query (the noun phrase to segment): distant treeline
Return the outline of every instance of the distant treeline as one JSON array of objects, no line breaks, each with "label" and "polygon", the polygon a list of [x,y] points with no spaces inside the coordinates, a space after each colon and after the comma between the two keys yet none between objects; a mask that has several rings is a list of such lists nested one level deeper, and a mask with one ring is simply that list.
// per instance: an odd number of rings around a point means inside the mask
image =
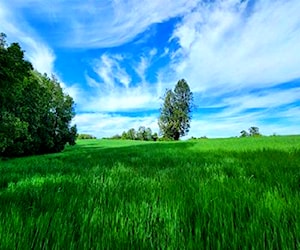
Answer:
[{"label": "distant treeline", "polygon": [[129,129],[127,132],[125,131],[121,134],[123,135],[115,135],[106,139],[117,139],[130,140],[134,140],[151,141],[157,141],[158,139],[158,135],[156,132],[154,133],[153,134],[151,128],[147,128],[143,126],[140,126],[138,130],[136,130],[133,128]]},{"label": "distant treeline", "polygon": [[89,134],[78,134],[77,137],[77,139],[98,139],[94,136]]}]

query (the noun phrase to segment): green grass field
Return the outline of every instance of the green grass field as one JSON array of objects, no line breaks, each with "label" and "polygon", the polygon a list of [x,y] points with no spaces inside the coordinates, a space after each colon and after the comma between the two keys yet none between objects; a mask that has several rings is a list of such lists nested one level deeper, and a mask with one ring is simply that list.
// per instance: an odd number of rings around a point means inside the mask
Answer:
[{"label": "green grass field", "polygon": [[300,249],[300,136],[277,136],[275,137],[215,139],[175,142],[150,142],[95,140],[79,141],[75,147],[67,147],[63,153],[6,160],[0,161],[0,249],[167,249]]}]

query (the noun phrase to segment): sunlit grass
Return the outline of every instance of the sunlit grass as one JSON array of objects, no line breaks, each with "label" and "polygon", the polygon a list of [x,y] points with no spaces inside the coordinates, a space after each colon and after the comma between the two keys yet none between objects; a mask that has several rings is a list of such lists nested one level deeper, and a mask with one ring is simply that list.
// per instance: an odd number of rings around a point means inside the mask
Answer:
[{"label": "sunlit grass", "polygon": [[300,229],[299,223],[300,211],[300,136],[280,137],[214,139],[180,142],[150,142],[95,140],[79,141],[75,147],[68,147],[64,153],[15,159],[0,162],[0,249],[179,249],[299,249]]}]

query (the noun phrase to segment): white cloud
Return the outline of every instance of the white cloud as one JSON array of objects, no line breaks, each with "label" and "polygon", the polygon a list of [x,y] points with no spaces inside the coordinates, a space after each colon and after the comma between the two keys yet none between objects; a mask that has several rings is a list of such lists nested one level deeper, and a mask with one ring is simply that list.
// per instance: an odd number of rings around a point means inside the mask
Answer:
[{"label": "white cloud", "polygon": [[69,47],[94,47],[92,48],[117,46],[132,40],[135,36],[144,31],[151,25],[155,23],[159,23],[169,19],[169,18],[184,14],[196,5],[197,0],[164,0],[163,4],[160,0],[146,0],[142,1],[138,0],[120,1],[121,0],[85,1],[63,1],[55,0],[51,1],[37,0],[26,1],[16,0],[5,3],[20,14],[23,11],[29,11],[35,18],[55,24],[56,31],[55,32],[57,40],[62,45]]},{"label": "white cloud", "polygon": [[8,42],[18,42],[23,50],[25,51],[25,58],[31,62],[34,68],[42,74],[47,73],[48,77],[53,74],[57,76],[57,78],[65,92],[72,96],[76,100],[80,98],[79,96],[81,91],[78,84],[74,84],[71,86],[67,84],[60,78],[58,73],[54,69],[54,65],[56,57],[53,50],[47,45],[22,17],[17,15],[12,9],[8,8],[4,3],[0,3],[0,30],[7,35]]},{"label": "white cloud", "polygon": [[300,122],[300,115],[299,103],[300,89],[297,88],[283,90],[277,89],[270,89],[266,91],[244,94],[240,96],[231,96],[219,101],[225,108],[210,114],[195,112],[195,119],[192,119],[190,135],[199,137],[205,135],[209,137],[218,137],[239,136],[239,132],[252,126],[256,126],[259,127],[264,135],[270,135],[274,133],[281,134],[300,134],[300,128],[298,125]]},{"label": "white cloud", "polygon": [[27,43],[24,39],[22,42],[24,41],[25,45],[28,49],[27,51],[26,49],[26,54],[29,61],[32,62],[34,68],[38,71],[42,73],[46,73],[50,75],[55,73],[54,68],[55,55],[51,49],[40,42],[36,42],[30,38],[29,38]]},{"label": "white cloud", "polygon": [[[191,125],[190,135],[215,137],[238,136],[240,131],[254,125],[260,127],[263,134],[271,134],[275,132],[281,134],[291,134],[300,133],[299,125],[299,100],[300,92],[298,87],[282,89],[279,84],[300,78],[300,58],[299,54],[300,48],[300,2],[296,0],[280,1],[263,0],[259,1],[245,1],[241,4],[238,0],[208,2],[188,13],[174,31],[172,39],[176,39],[180,48],[173,56],[173,63],[172,68],[175,72],[175,79],[186,78],[192,90],[205,98],[216,106],[228,107],[217,113],[201,115],[201,121],[197,114]],[[268,119],[276,121],[273,125]]]},{"label": "white cloud", "polygon": [[[61,81],[66,90],[78,104],[78,110],[84,112],[99,112],[92,114],[78,114],[75,120],[81,132],[87,132],[100,136],[110,136],[132,127],[137,128],[142,125],[157,129],[157,117],[151,116],[146,117],[112,116],[108,112],[148,111],[159,108],[160,100],[165,88],[172,88],[178,79],[186,78],[193,92],[206,97],[213,105],[229,107],[213,115],[203,115],[200,120],[196,113],[190,135],[222,136],[239,135],[239,131],[253,125],[263,128],[262,133],[273,132],[288,134],[300,132],[295,124],[299,124],[299,109],[295,103],[299,100],[300,93],[299,88],[281,90],[277,85],[300,77],[300,14],[300,0],[270,0],[246,1],[234,0],[212,1],[181,0],[175,1],[167,0],[162,3],[160,0],[98,1],[69,1],[14,0],[0,3],[0,29],[8,35],[9,39],[19,42],[26,51],[26,56],[40,72],[54,73],[55,53],[22,17],[27,10],[35,20],[41,20],[48,25],[52,24],[57,30],[50,30],[54,35],[53,40],[57,46],[88,48],[110,47],[120,45],[130,41],[138,34],[148,29],[152,24],[162,22],[176,16],[185,16],[176,28],[171,39],[177,41],[180,48],[176,52],[164,45],[164,52],[159,55],[160,48],[155,48],[129,63],[124,56],[105,53],[92,65],[97,77],[93,77],[86,72],[86,81],[92,91],[80,89],[79,84],[69,86]],[[171,65],[157,71],[157,84],[147,84],[146,75],[154,59],[163,57],[171,59]],[[262,120],[274,117],[280,120],[275,126],[267,125]],[[277,108],[282,108],[293,105],[297,107],[270,113]],[[250,108],[263,108],[264,110],[245,113]],[[135,71],[140,81],[135,80],[131,71]],[[224,94],[230,97],[224,98]]]},{"label": "white cloud", "polygon": [[152,108],[159,108],[158,103],[159,99],[154,96],[150,93],[148,89],[143,89],[142,87],[132,88],[130,90],[126,90],[119,88],[113,91],[113,90],[106,92],[100,93],[100,89],[97,95],[86,99],[86,101],[82,100],[82,106],[85,111],[90,111],[97,112],[95,111],[108,112],[114,112],[121,111],[119,112],[129,111],[133,111],[131,112],[144,110],[146,111]]},{"label": "white cloud", "polygon": [[146,71],[149,66],[149,60],[145,57],[142,56],[140,59],[140,61],[136,68],[135,66],[135,71],[136,71],[138,75],[141,79],[142,82],[146,82]]},{"label": "white cloud", "polygon": [[220,93],[228,92],[238,89],[266,87],[289,81],[300,77],[300,58],[299,54],[300,48],[300,1],[296,0],[284,1],[263,0],[255,2],[252,10],[249,1],[242,3],[234,1],[217,1],[213,4],[209,3],[200,5],[197,9],[186,15],[182,22],[174,32],[173,37],[177,39],[181,49],[176,54],[179,64],[176,60],[173,66],[178,76],[187,78],[194,91],[200,91],[218,89]]},{"label": "white cloud", "polygon": [[121,83],[126,88],[128,88],[131,81],[131,78],[124,68],[119,65],[123,58],[120,55],[110,56],[103,54],[100,60],[96,60],[96,65],[94,66],[94,70],[107,86],[111,88],[117,83]]},{"label": "white cloud", "polygon": [[132,128],[137,129],[141,126],[150,127],[153,132],[158,132],[157,123],[157,117],[153,116],[137,117],[124,116],[118,115],[113,115],[106,113],[82,113],[84,114],[79,114],[75,117],[74,121],[77,125],[79,133],[86,133],[91,134],[99,138],[106,137],[110,137],[117,134],[121,135],[122,131],[127,131]]},{"label": "white cloud", "polygon": [[[281,89],[273,90],[269,89],[268,91],[261,91],[257,93],[253,93],[245,94],[239,96],[229,97],[221,101],[224,106],[229,106],[222,114],[227,117],[236,115],[237,114],[242,114],[249,109],[269,109],[271,110],[276,108],[283,107],[287,105],[296,103],[299,99],[300,93],[300,88],[290,88],[292,89],[280,90]],[[266,118],[272,116],[272,114],[264,114]],[[265,117],[259,117],[262,119]]]},{"label": "white cloud", "polygon": [[248,130],[249,127],[253,126],[257,126],[263,135],[271,135],[275,133],[278,135],[283,135],[300,134],[300,128],[294,123],[290,123],[286,120],[282,119],[282,121],[277,123],[271,123],[267,124],[263,122],[258,119],[244,119],[244,115],[240,120],[236,119],[234,121],[230,119],[225,119],[216,121],[207,119],[196,120],[192,121],[191,125],[191,129],[189,135],[184,138],[186,139],[192,136],[197,137],[206,136],[209,138],[220,138],[240,136],[240,132],[243,130]]},{"label": "white cloud", "polygon": [[55,55],[51,48],[46,45],[32,29],[25,20],[18,16],[10,9],[3,3],[0,3],[0,26],[1,32],[4,32],[7,36],[8,41],[16,42],[20,43],[23,50],[25,50],[25,57],[32,63],[34,68],[43,74],[44,73],[51,75],[54,71],[54,67]]},{"label": "white cloud", "polygon": [[93,89],[90,95],[79,100],[79,109],[83,111],[94,112],[104,112],[131,111],[155,109],[159,109],[159,99],[156,85],[147,83],[145,76],[145,72],[149,66],[149,60],[144,57],[141,57],[141,61],[138,63],[136,68],[133,68],[141,78],[141,82],[132,84],[131,76],[127,72],[128,68],[122,67],[124,58],[122,55],[110,55],[106,53],[101,56],[100,59],[94,61],[94,67],[93,65],[94,72],[98,75],[99,79],[96,79],[86,74],[86,79],[89,86]]}]

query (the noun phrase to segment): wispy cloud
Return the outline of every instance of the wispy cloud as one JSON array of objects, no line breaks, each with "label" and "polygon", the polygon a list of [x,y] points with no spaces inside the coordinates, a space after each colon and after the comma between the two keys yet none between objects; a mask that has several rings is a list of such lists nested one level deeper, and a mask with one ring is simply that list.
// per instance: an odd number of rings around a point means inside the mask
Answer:
[{"label": "wispy cloud", "polygon": [[110,137],[117,134],[121,135],[122,131],[127,131],[131,128],[137,129],[141,126],[150,127],[153,132],[158,132],[157,127],[157,117],[153,116],[133,117],[130,116],[105,113],[87,113],[83,114],[79,114],[75,117],[74,121],[80,129],[80,133],[88,133],[98,137],[99,138],[106,137]]},{"label": "wispy cloud", "polygon": [[0,3],[0,30],[8,35],[8,41],[19,42],[26,53],[25,54],[26,58],[32,63],[35,69],[42,73],[46,73],[50,75],[54,72],[54,67],[55,55],[52,49],[47,46],[39,37],[36,33],[25,20],[21,17],[19,17],[10,9],[3,3]]},{"label": "wispy cloud", "polygon": [[[284,134],[299,133],[299,129],[296,125],[299,121],[299,88],[291,87],[282,90],[280,84],[296,79],[300,79],[300,59],[299,55],[300,47],[300,17],[298,13],[300,8],[300,2],[296,0],[284,1],[247,1],[230,0],[226,1],[204,2],[184,16],[183,20],[179,23],[171,39],[178,41],[179,48],[173,56],[172,69],[176,80],[182,77],[186,78],[192,89],[199,97],[203,97],[210,105],[223,108],[210,114],[198,115],[196,110],[195,119],[192,123],[191,134],[221,137],[231,135],[239,135],[240,130],[255,125],[263,128],[262,132],[268,134],[275,132]],[[202,107],[206,106],[205,101],[197,100]],[[273,123],[267,122],[273,118]]]},{"label": "wispy cloud", "polygon": [[93,48],[118,46],[132,40],[138,34],[146,30],[150,26],[155,23],[159,23],[168,19],[185,13],[196,5],[197,0],[179,0],[175,1],[169,0],[165,0],[163,3],[159,0],[146,0],[142,1],[136,0],[122,1],[118,0],[108,1],[110,0],[98,1],[71,1],[73,2],[55,0],[51,1],[35,0],[26,1],[16,0],[7,4],[19,12],[26,11],[30,12],[36,18],[48,23],[53,24],[52,28],[57,30],[52,32],[55,36],[55,40],[60,44],[68,47]]},{"label": "wispy cloud", "polygon": [[[56,75],[61,85],[65,92],[71,95],[75,100],[79,98],[80,89],[78,84],[70,85],[64,82],[61,78],[59,72],[56,72],[55,67],[55,62],[56,56],[54,52],[40,37],[37,33],[22,16],[18,16],[15,10],[2,2],[0,4],[0,30],[7,35],[8,42],[16,42],[20,43],[21,47],[25,52],[25,58],[31,62],[34,68],[38,71],[43,74],[45,73],[50,76],[53,74]],[[27,1],[27,4],[30,4],[30,1]],[[17,7],[18,1],[15,3]]]},{"label": "wispy cloud", "polygon": [[124,59],[122,55],[115,55],[103,54],[100,59],[94,60],[93,70],[96,74],[98,79],[87,74],[86,79],[89,86],[93,88],[93,94],[86,98],[82,99],[79,105],[86,111],[100,112],[133,111],[149,110],[149,107],[158,107],[159,98],[157,96],[155,84],[151,85],[145,81],[145,70],[149,67],[147,61],[143,56],[138,64],[137,62],[138,68],[133,68],[141,78],[141,82],[132,85],[132,79],[127,71],[129,67],[126,68],[122,66]]},{"label": "wispy cloud", "polygon": [[127,73],[125,68],[121,67],[120,63],[123,59],[124,58],[120,55],[108,56],[107,54],[103,54],[100,60],[96,60],[96,62],[94,68],[95,73],[100,77],[110,90],[117,84],[121,84],[126,88],[128,88],[131,81],[131,77]]},{"label": "wispy cloud", "polygon": [[215,1],[213,4],[209,2],[200,5],[185,17],[174,32],[173,38],[178,40],[181,49],[177,52],[178,61],[173,66],[178,75],[187,77],[195,91],[201,91],[211,89],[218,89],[223,92],[244,88],[256,88],[276,85],[279,83],[289,81],[300,77],[300,59],[299,55],[300,47],[300,17],[299,13],[300,5],[299,0],[281,1],[266,0],[256,1],[233,1]]}]

